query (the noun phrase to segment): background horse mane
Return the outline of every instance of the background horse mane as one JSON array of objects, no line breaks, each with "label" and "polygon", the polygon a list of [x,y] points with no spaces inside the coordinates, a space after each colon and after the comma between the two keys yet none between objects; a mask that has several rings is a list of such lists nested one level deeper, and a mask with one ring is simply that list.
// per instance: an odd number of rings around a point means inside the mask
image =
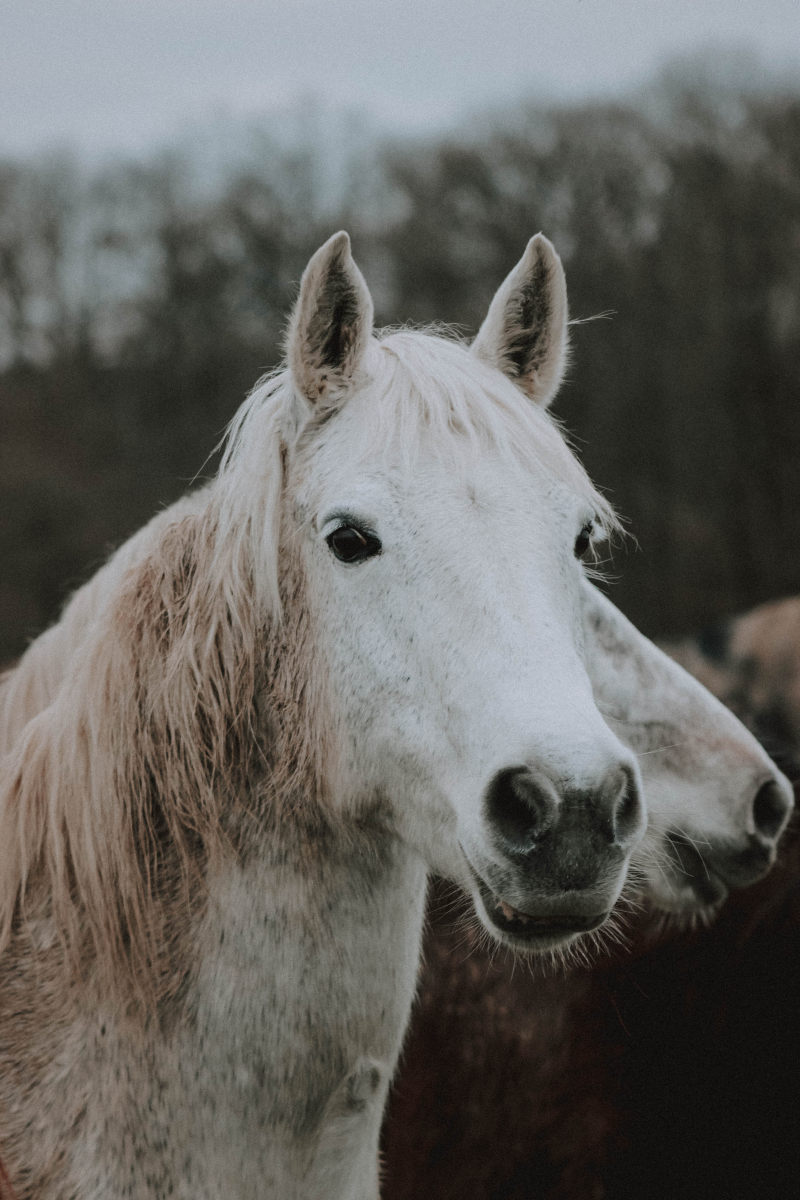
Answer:
[{"label": "background horse mane", "polygon": [[[322,699],[310,688],[299,698],[307,720],[282,728],[280,695],[297,697],[311,673],[303,657],[302,603],[290,546],[281,546],[281,515],[287,450],[301,457],[323,435],[330,407],[309,418],[285,370],[260,382],[232,421],[216,481],[161,514],[125,545],[72,600],[59,623],[39,639],[0,684],[0,746],[6,753],[0,808],[0,949],[11,939],[19,904],[31,915],[54,909],[72,967],[94,960],[105,985],[124,984],[147,996],[169,996],[181,987],[181,973],[170,966],[168,929],[189,907],[184,901],[201,883],[205,864],[223,850],[237,819],[246,819],[255,800],[248,783],[256,772],[270,780],[260,788],[274,799],[300,776],[308,775],[318,794]],[[365,365],[373,397],[361,430],[360,456],[372,461],[397,449],[409,470],[423,441],[441,455],[491,447],[530,469],[531,459],[586,497],[600,521],[613,528],[614,515],[571,453],[552,418],[462,345],[440,337],[402,330],[371,346]],[[258,706],[265,701],[270,708],[270,746],[259,740]]]}]

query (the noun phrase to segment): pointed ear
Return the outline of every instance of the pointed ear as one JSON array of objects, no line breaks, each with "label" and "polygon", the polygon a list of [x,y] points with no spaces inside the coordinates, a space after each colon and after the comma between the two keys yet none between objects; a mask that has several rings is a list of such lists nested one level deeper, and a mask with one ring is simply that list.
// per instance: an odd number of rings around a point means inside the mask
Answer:
[{"label": "pointed ear", "polygon": [[372,333],[373,305],[367,286],[351,255],[349,235],[340,231],[331,237],[311,258],[302,277],[299,296],[291,318],[287,339],[287,359],[297,388],[313,404],[333,405],[346,395],[359,368]]},{"label": "pointed ear", "polygon": [[498,290],[472,347],[474,352],[486,362],[499,368],[536,403],[547,407],[556,393],[565,369],[568,343],[568,313],[565,277],[559,257],[549,240],[538,233],[529,242],[522,258]]}]

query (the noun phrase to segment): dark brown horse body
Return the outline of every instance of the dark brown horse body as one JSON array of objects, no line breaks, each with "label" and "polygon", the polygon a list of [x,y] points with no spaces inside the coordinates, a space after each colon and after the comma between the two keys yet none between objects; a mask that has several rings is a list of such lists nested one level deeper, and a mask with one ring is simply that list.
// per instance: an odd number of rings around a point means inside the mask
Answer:
[{"label": "dark brown horse body", "polygon": [[426,1200],[535,1200],[741,1200],[795,1196],[800,1185],[800,952],[799,843],[789,832],[789,848],[768,880],[731,900],[713,928],[653,940],[641,932],[632,951],[568,975],[532,976],[525,964],[493,963],[474,945],[468,958],[464,934],[448,928],[452,918],[432,917],[423,990],[385,1132],[384,1200],[417,1200],[424,1179]]},{"label": "dark brown horse body", "polygon": [[[800,843],[796,828],[788,830],[777,867],[762,883],[730,899],[713,925],[690,932],[663,931],[645,914],[630,927],[631,946],[585,969],[549,974],[494,954],[495,962],[451,912],[441,889],[434,890],[421,995],[384,1132],[384,1200],[559,1200],[782,1200],[800,1191]],[[749,679],[762,681],[773,658],[770,637],[758,622],[766,648],[748,647]],[[760,731],[770,736],[762,697],[748,694],[746,673],[737,671],[739,711],[758,710]],[[791,756],[799,752],[784,723],[773,731],[791,775]],[[718,652],[713,667],[729,679],[735,665]],[[782,712],[792,708],[792,693],[784,683]],[[733,646],[748,633],[732,623]],[[786,620],[772,622],[783,635]]]}]

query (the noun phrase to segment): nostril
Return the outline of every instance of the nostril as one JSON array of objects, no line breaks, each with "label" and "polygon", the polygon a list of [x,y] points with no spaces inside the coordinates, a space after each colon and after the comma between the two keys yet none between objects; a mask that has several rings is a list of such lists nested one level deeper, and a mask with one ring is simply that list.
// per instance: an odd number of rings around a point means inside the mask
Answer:
[{"label": "nostril", "polygon": [[630,840],[640,832],[642,824],[642,805],[638,787],[634,775],[627,768],[623,768],[624,782],[615,804],[612,817],[615,842],[622,844]]},{"label": "nostril", "polygon": [[535,841],[543,836],[553,824],[557,814],[558,800],[554,790],[545,780],[538,780],[527,767],[515,767],[500,771],[491,782],[486,797],[487,816],[510,849],[520,852],[528,851]]},{"label": "nostril", "polygon": [[792,800],[776,780],[768,780],[760,788],[755,797],[753,804],[753,819],[756,833],[766,839],[775,840],[780,834],[792,808]]}]

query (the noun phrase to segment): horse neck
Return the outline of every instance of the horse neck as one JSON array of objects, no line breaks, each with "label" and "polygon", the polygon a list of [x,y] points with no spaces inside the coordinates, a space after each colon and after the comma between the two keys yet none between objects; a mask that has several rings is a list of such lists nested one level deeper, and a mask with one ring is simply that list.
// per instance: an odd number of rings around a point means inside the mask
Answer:
[{"label": "horse neck", "polygon": [[[321,946],[352,946],[347,955],[352,977],[346,986],[356,993],[365,973],[381,979],[414,979],[425,873],[417,858],[405,852],[378,818],[338,820],[331,817],[326,785],[336,754],[325,731],[329,727],[298,566],[287,554],[283,582],[285,619],[280,624],[251,630],[249,649],[238,636],[231,640],[237,655],[246,650],[249,667],[233,672],[231,654],[206,700],[205,715],[221,702],[222,683],[251,674],[257,697],[252,705],[233,695],[215,723],[227,731],[228,751],[237,751],[231,729],[248,749],[245,762],[217,768],[215,792],[224,785],[225,796],[205,801],[207,812],[195,814],[196,830],[220,818],[222,838],[205,849],[211,857],[195,864],[206,881],[177,864],[174,878],[196,880],[189,893],[170,887],[163,919],[170,924],[179,916],[181,963],[162,962],[167,977],[184,979],[190,921],[201,931],[216,923],[221,943],[244,946],[257,944],[256,925],[266,928],[261,958],[280,957],[278,918],[315,930]],[[119,669],[109,674],[124,700],[130,692],[129,663],[137,663],[138,683],[149,666],[155,673],[164,645],[149,646],[164,604],[178,584],[188,556],[202,548],[200,515],[212,493],[208,491],[177,504],[138,533],[73,600],[52,635],[53,645],[37,644],[51,667],[30,705],[39,710],[51,702],[62,681],[69,650],[82,661],[87,674],[84,703],[97,701],[96,712],[104,711],[105,695],[93,697],[102,673],[88,661],[87,639],[98,635],[100,613],[116,605],[127,619],[110,624],[108,635],[96,650],[104,664],[110,654],[120,657]],[[171,810],[208,791],[210,783],[159,763],[159,800],[179,835],[181,816]],[[156,733],[190,706],[175,703],[164,687],[181,684],[180,668],[158,676],[161,710],[154,708],[154,693],[145,686],[135,716],[151,710]],[[28,654],[8,682],[24,687],[26,675],[38,679],[35,656]],[[178,726],[166,748],[199,743],[198,730]],[[147,728],[129,740],[128,754],[138,754],[151,735]],[[112,829],[110,848],[98,834],[98,861],[105,861],[115,840]],[[196,634],[200,645],[209,644],[202,625]],[[172,983],[166,990],[173,998],[184,988]],[[409,985],[400,981],[397,990],[410,998]],[[189,658],[196,660],[200,650],[187,644]],[[132,778],[143,773],[136,763],[127,772]],[[195,843],[182,838],[181,856]],[[236,894],[242,903],[231,906],[225,898]],[[250,611],[249,597],[243,597],[242,612]],[[395,964],[384,972],[387,957]]]},{"label": "horse neck", "polygon": [[[226,834],[237,855],[210,870],[197,993],[198,1012],[206,1011],[213,1026],[219,1000],[214,980],[240,978],[231,1001],[239,1011],[225,1022],[229,1029],[255,1028],[266,1064],[304,1058],[304,1049],[286,1045],[286,1030],[315,1030],[314,1063],[291,1108],[311,1118],[316,1099],[329,1093],[364,1054],[394,1065],[415,989],[423,915],[426,870],[420,859],[397,838],[389,815],[379,804],[330,794],[339,756],[323,664],[317,650],[300,567],[287,550],[282,561],[283,620],[265,629],[253,719],[261,752],[252,761],[251,794],[237,806]],[[225,1028],[218,1030],[219,1044],[224,1045]]]},{"label": "horse neck", "polygon": [[284,1126],[290,1113],[291,1135],[299,1138],[318,1121],[325,1103],[354,1065],[366,1057],[381,1064],[386,1082],[394,1071],[416,986],[425,893],[425,869],[419,858],[390,835],[379,821],[334,824],[302,813],[302,799],[296,796],[284,812],[262,826],[262,836],[245,854],[219,864],[210,872],[206,907],[197,939],[197,965],[186,1001],[193,1019],[185,1034],[205,1049],[204,1074],[212,1080],[260,1076],[260,1120]]},{"label": "horse neck", "polygon": [[[241,809],[261,813],[240,818],[230,834],[242,843],[210,863],[202,902],[186,925],[192,964],[180,994],[161,1008],[158,1022],[124,1012],[114,995],[86,997],[76,985],[65,989],[42,961],[9,962],[3,990],[11,1008],[29,1012],[19,1044],[19,1022],[14,1018],[14,1064],[0,1085],[0,1149],[13,1171],[59,1160],[59,1148],[71,1143],[77,1171],[93,1168],[114,1178],[163,1167],[160,1153],[141,1131],[140,1112],[154,1111],[167,1129],[176,1120],[175,1145],[164,1150],[164,1160],[177,1163],[182,1154],[213,1194],[222,1193],[234,1162],[246,1163],[246,1174],[282,1163],[292,1164],[324,1121],[325,1107],[355,1066],[367,1059],[380,1065],[381,1088],[375,1099],[378,1114],[396,1062],[415,990],[425,888],[425,867],[377,820],[335,824],[321,819],[304,795],[286,796],[279,812],[258,789]],[[47,1147],[29,1135],[38,1128],[39,1105],[59,1100],[49,1112]],[[60,1095],[65,1066],[74,1082],[66,1103]],[[18,1111],[4,1109],[4,1098],[26,1096]],[[36,1193],[49,1197],[73,1192],[66,1186]],[[6,1013],[0,1027],[6,1037],[12,1028]],[[289,1187],[274,1194],[296,1195]]]}]

